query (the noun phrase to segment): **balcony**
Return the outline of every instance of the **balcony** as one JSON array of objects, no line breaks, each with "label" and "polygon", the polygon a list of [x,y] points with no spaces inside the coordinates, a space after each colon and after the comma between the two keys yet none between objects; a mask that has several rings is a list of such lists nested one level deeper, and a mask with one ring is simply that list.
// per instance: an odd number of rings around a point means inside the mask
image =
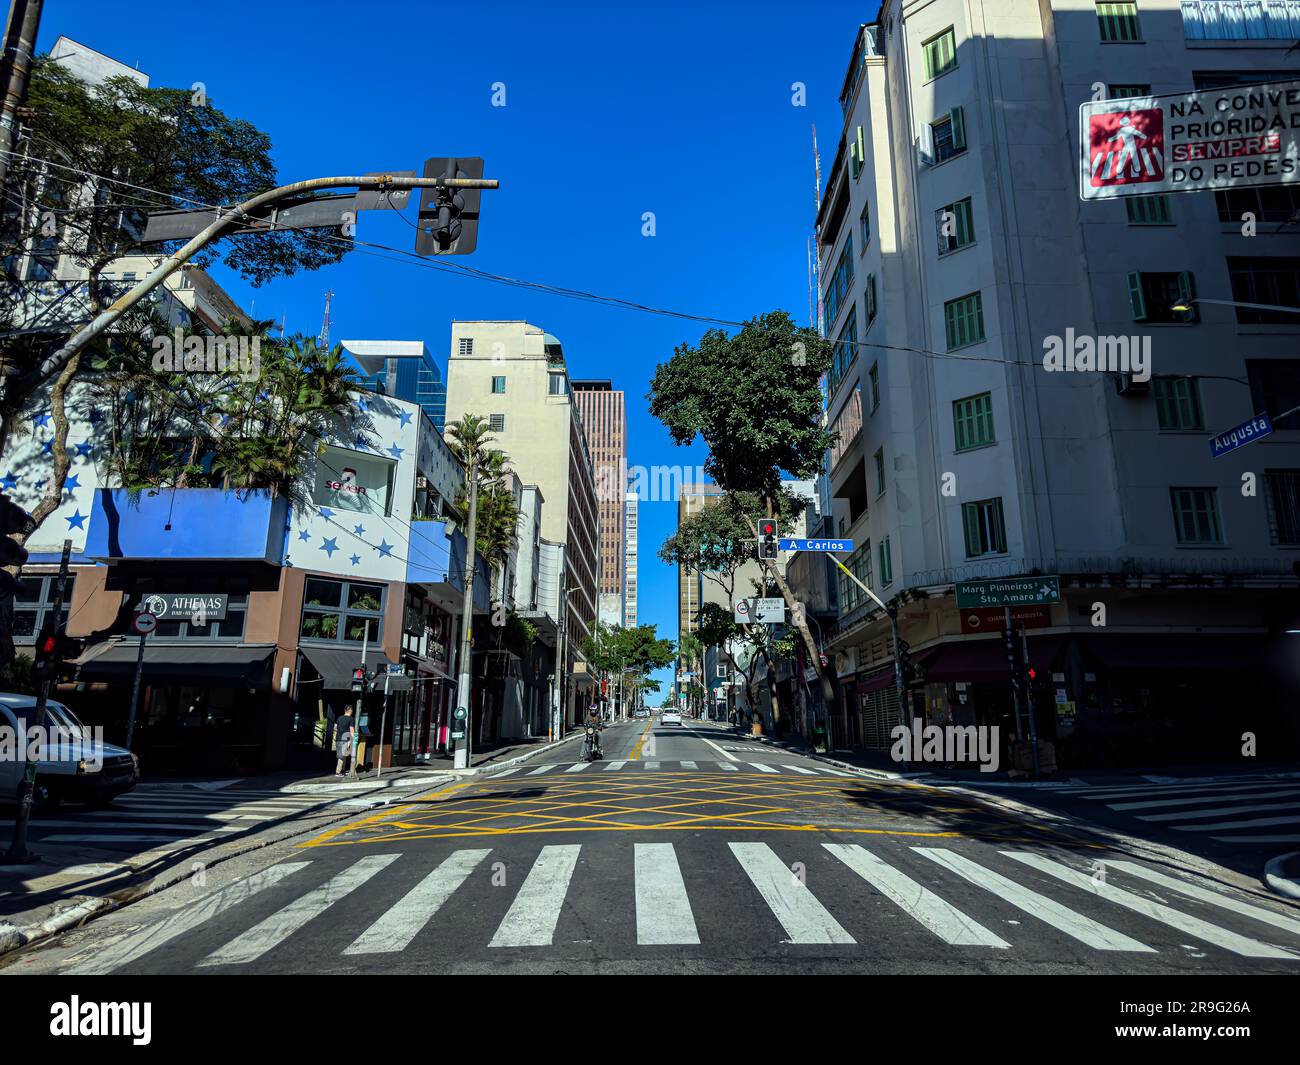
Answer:
[{"label": "balcony", "polygon": [[840,434],[837,440],[832,446],[831,453],[830,469],[834,471],[840,460],[850,450],[860,434],[863,424],[861,388],[855,388],[831,428],[831,432]]},{"label": "balcony", "polygon": [[1291,42],[1300,39],[1300,0],[1182,0],[1181,6],[1185,40],[1192,41],[1274,40]]},{"label": "balcony", "polygon": [[[406,583],[424,585],[429,590],[447,593],[436,598],[449,602],[453,593],[457,600],[463,595],[466,549],[466,538],[463,532],[440,520],[418,520],[411,523],[407,562]],[[476,554],[474,597],[475,610],[485,612],[489,609],[491,575],[485,560]]]},{"label": "balcony", "polygon": [[283,558],[288,518],[288,500],[265,491],[237,492],[205,488],[143,490],[134,499],[126,489],[97,489],[88,528],[85,557],[105,562],[125,560],[260,561],[279,566]]}]

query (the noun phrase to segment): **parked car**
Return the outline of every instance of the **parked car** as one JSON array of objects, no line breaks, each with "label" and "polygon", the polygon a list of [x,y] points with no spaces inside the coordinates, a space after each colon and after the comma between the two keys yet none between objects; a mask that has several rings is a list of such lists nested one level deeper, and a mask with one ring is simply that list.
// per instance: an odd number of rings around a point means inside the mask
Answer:
[{"label": "parked car", "polygon": [[[42,724],[47,749],[40,753],[35,784],[35,797],[39,804],[53,804],[63,800],[98,806],[108,805],[118,796],[133,789],[139,778],[138,757],[125,749],[108,743],[96,744],[92,731],[64,704],[49,699]],[[24,733],[19,729],[19,718],[34,726],[35,696],[0,692],[0,729],[12,730],[4,737],[10,751],[16,751]],[[13,803],[19,801],[27,762],[10,755],[0,759],[0,802]]]}]

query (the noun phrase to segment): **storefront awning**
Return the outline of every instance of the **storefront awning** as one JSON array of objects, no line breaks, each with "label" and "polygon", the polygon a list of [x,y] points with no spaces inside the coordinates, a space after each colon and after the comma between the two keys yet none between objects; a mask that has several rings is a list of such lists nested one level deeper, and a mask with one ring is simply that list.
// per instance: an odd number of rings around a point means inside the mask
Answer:
[{"label": "storefront awning", "polygon": [[1106,668],[1116,670],[1244,671],[1263,664],[1261,656],[1267,639],[1259,635],[1213,634],[1131,634],[1085,635],[1079,639],[1085,654],[1095,658]]},{"label": "storefront awning", "polygon": [[[175,644],[146,644],[142,675],[145,683],[170,682],[201,684],[217,683],[252,688],[270,687],[270,663],[275,651],[274,644],[245,645],[201,644],[195,641]],[[140,647],[135,639],[106,642],[91,647],[73,663],[78,667],[77,680],[82,681],[128,681],[133,677]]]},{"label": "storefront awning", "polygon": [[[324,689],[350,689],[354,671],[362,665],[361,648],[321,647],[303,644],[299,649],[303,656],[324,680]],[[382,671],[388,666],[388,659],[376,649],[371,651],[366,657],[366,668],[378,674],[377,689],[382,691],[383,677]],[[395,688],[392,683],[401,680],[409,688],[409,678],[393,676],[389,690],[404,690]]]},{"label": "storefront awning", "polygon": [[949,642],[931,650],[928,656],[919,660],[926,681],[982,682],[1008,680],[1010,675],[1004,639],[961,640]]},{"label": "storefront awning", "polygon": [[882,690],[892,687],[896,684],[895,670],[892,662],[888,666],[868,673],[858,674],[855,685],[855,691],[860,695]]}]

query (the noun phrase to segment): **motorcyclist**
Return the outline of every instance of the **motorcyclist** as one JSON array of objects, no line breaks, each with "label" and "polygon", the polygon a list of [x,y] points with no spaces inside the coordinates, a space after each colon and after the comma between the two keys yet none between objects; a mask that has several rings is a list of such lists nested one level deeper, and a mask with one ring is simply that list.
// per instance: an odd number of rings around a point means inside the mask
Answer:
[{"label": "motorcyclist", "polygon": [[586,724],[589,728],[594,727],[596,731],[591,737],[592,752],[597,756],[601,755],[600,738],[600,734],[603,728],[601,716],[597,708],[593,706],[589,708],[586,720]]}]

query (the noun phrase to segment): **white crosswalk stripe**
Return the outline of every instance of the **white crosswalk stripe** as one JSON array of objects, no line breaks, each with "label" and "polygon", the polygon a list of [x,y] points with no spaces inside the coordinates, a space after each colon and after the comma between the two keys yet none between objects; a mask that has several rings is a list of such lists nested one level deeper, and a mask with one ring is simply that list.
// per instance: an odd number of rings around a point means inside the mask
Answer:
[{"label": "white crosswalk stripe", "polygon": [[797,766],[789,765],[782,765],[781,767],[797,774],[810,775],[817,775],[817,771]]},{"label": "white crosswalk stripe", "polygon": [[738,772],[738,767],[728,762],[717,762],[717,768],[723,771]]},{"label": "white crosswalk stripe", "polygon": [[768,765],[761,763],[756,763],[750,762],[749,765],[761,772],[768,773],[777,773],[778,771],[774,768]]},{"label": "white crosswalk stripe", "polygon": [[674,847],[669,843],[651,844],[637,843],[634,848],[634,865],[637,941],[641,945],[676,945],[699,944],[700,940]]},{"label": "white crosswalk stripe", "polygon": [[785,929],[791,943],[851,944],[855,941],[772,850],[765,843],[729,843],[731,850],[773,914]]},{"label": "white crosswalk stripe", "polygon": [[334,903],[360,886],[400,856],[393,853],[363,857],[320,887],[302,896],[212,953],[198,963],[200,967],[247,963],[255,960],[283,941],[313,918],[319,916]]},{"label": "white crosswalk stripe", "polygon": [[1186,810],[1157,814],[1140,815],[1139,820],[1155,822],[1166,822],[1180,820],[1192,820],[1237,815],[1241,814],[1296,809],[1293,803],[1265,803],[1239,807],[1217,807],[1208,809]]},{"label": "white crosswalk stripe", "polygon": [[616,760],[608,763],[605,767],[607,771],[615,771],[620,770],[628,763],[624,760]]},{"label": "white crosswalk stripe", "polygon": [[1278,825],[1295,824],[1300,823],[1300,808],[1292,814],[1287,816],[1229,821],[1206,824],[1173,826],[1177,832],[1198,832],[1221,831],[1242,828],[1259,828]]},{"label": "white crosswalk stripe", "polygon": [[695,770],[699,768],[695,761],[681,761],[679,764],[681,768]]},{"label": "white crosswalk stripe", "polygon": [[492,947],[543,946],[551,944],[571,878],[581,849],[581,845],[552,845],[543,848],[490,943]]},{"label": "white crosswalk stripe", "polygon": [[516,774],[522,771],[522,767],[515,767],[513,768],[509,768],[495,774],[493,775],[496,777],[504,777]]},{"label": "white crosswalk stripe", "polygon": [[1186,797],[1108,804],[1108,808],[1118,811],[1133,811],[1143,809],[1191,806],[1214,801],[1225,803],[1246,802],[1300,795],[1300,789],[1275,791],[1251,792],[1246,794],[1227,796],[1218,795]]},{"label": "white crosswalk stripe", "polygon": [[588,768],[593,763],[585,762],[578,762],[567,767],[564,771],[569,773],[582,771]]}]

